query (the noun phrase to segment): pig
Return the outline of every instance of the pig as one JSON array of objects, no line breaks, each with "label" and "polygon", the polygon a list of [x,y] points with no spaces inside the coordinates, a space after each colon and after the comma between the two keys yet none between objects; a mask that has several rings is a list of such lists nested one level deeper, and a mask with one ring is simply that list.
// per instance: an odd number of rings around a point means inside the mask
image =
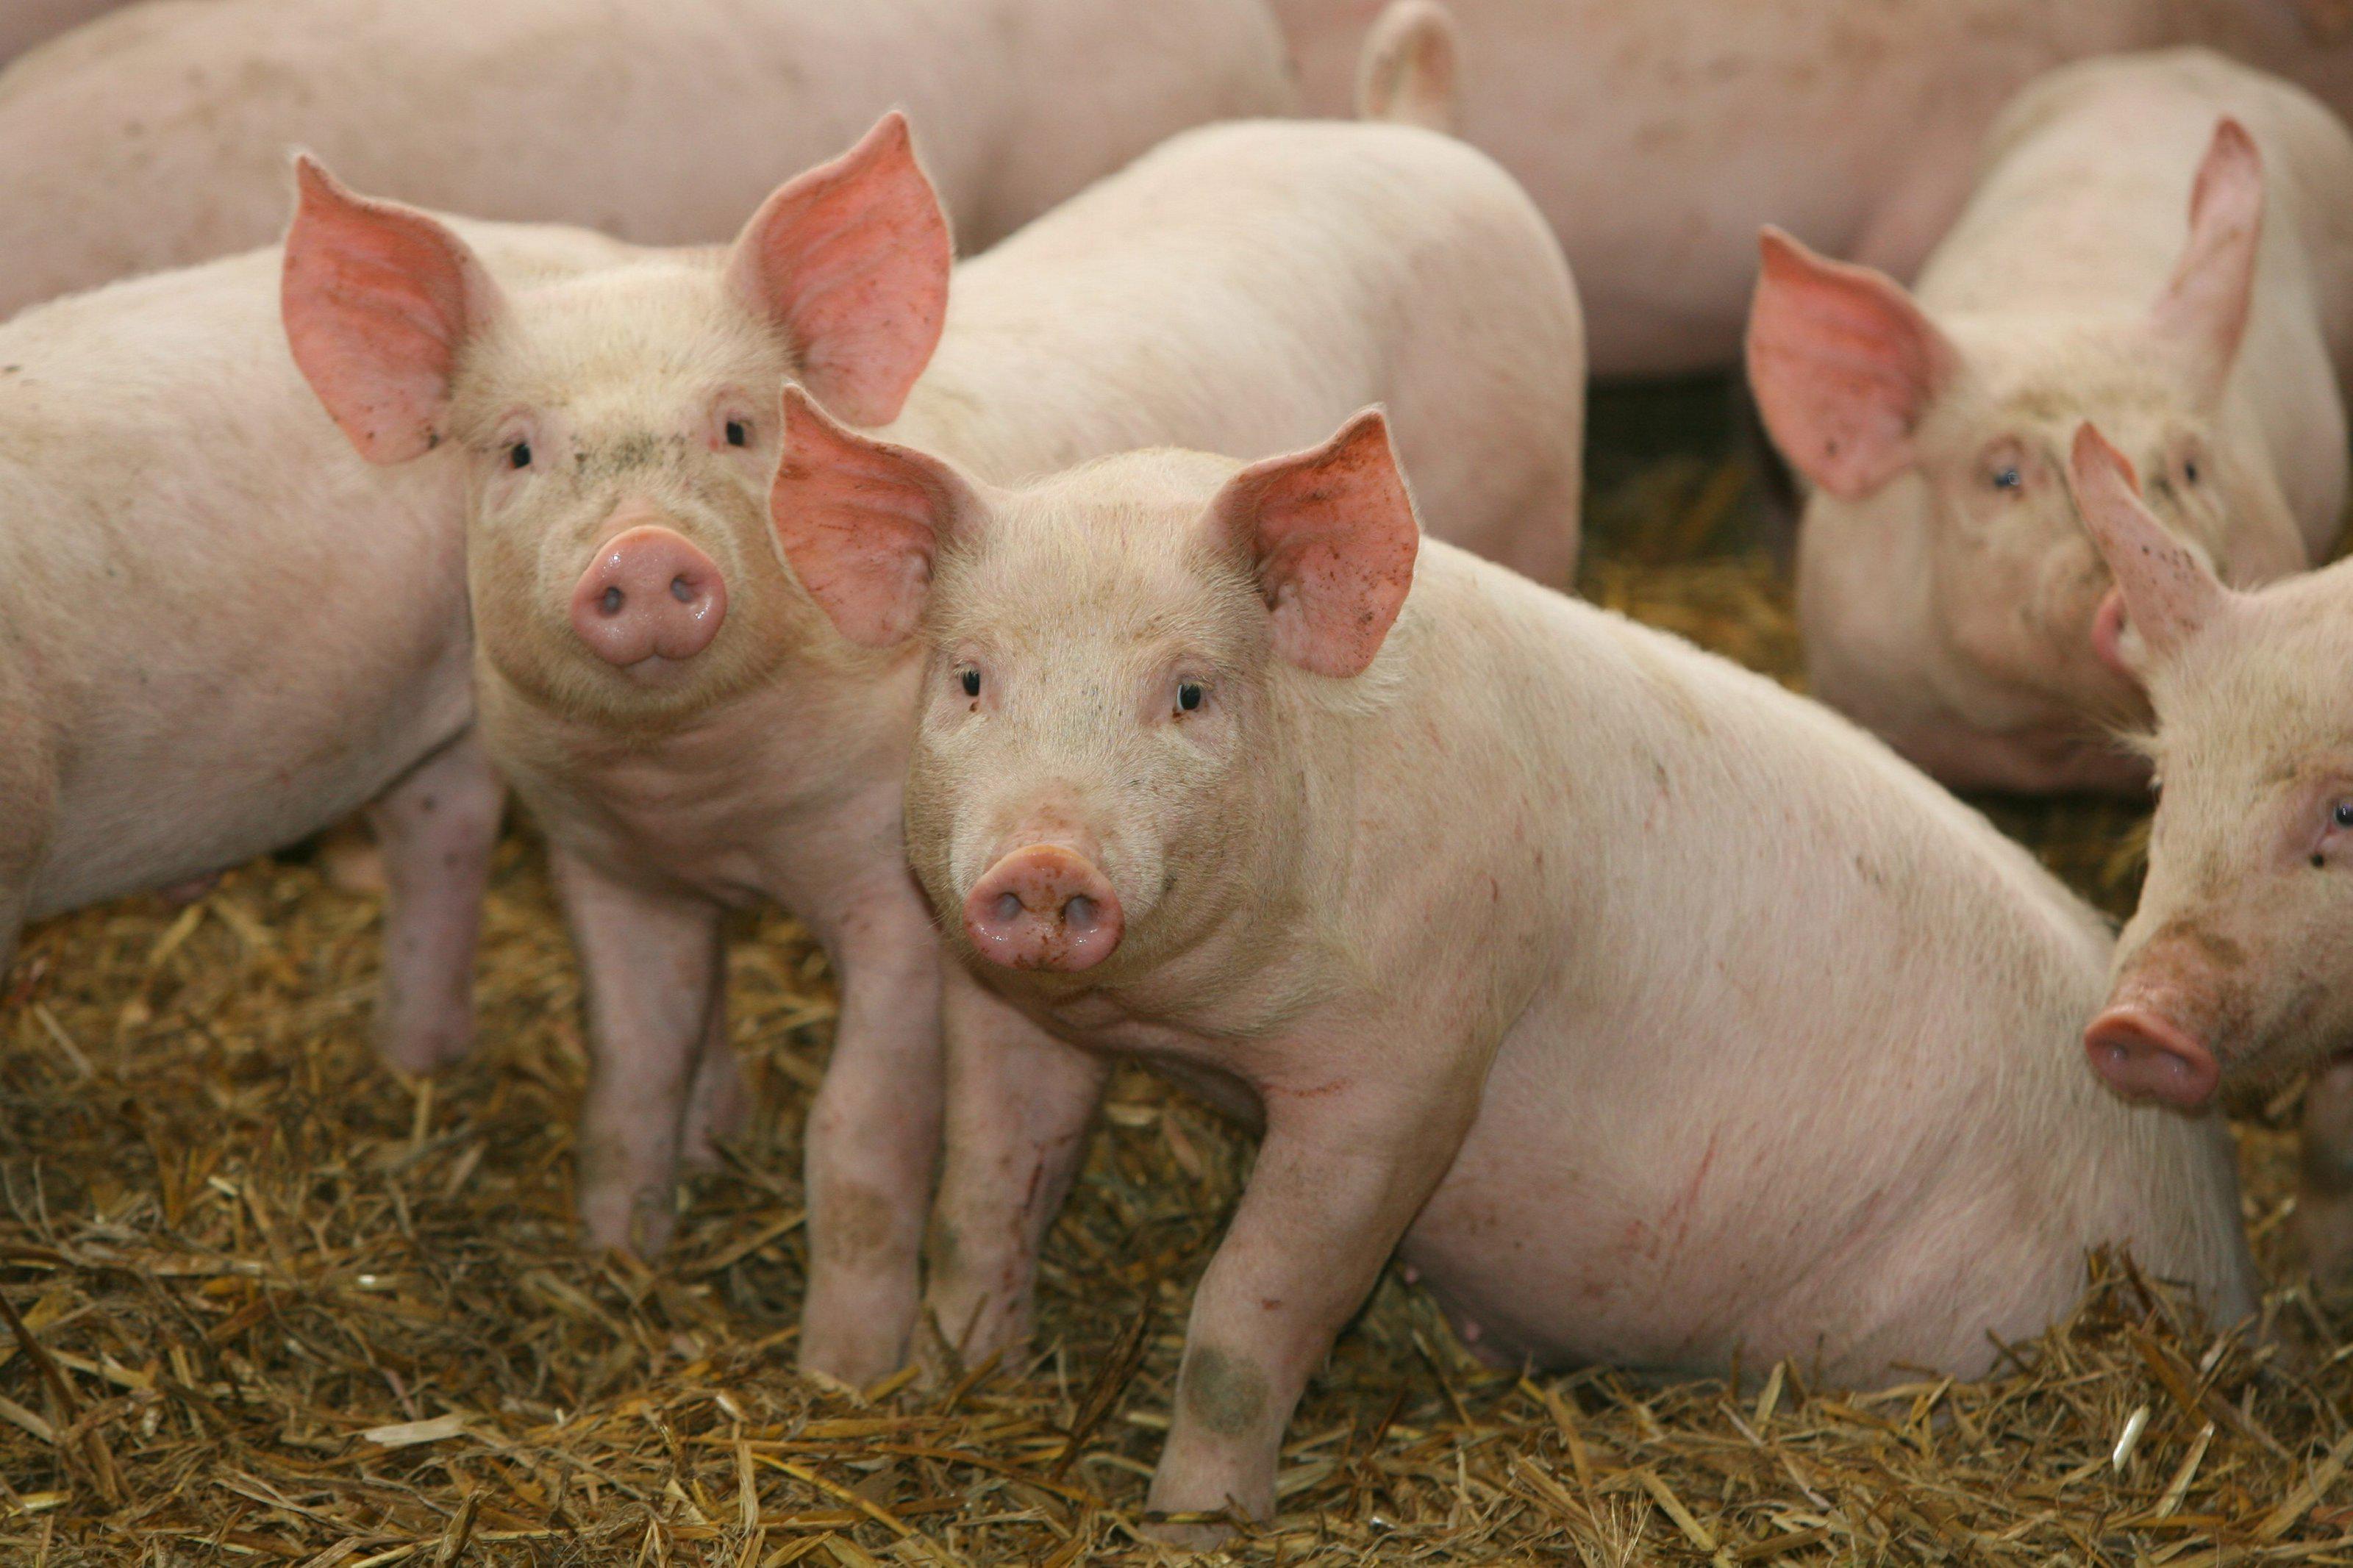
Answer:
[{"label": "pig", "polygon": [[11,0],[0,9],[0,64],[5,64],[47,38],[79,26],[122,5],[124,0]]},{"label": "pig", "polygon": [[2082,1072],[2075,1037],[2100,993],[2109,944],[2104,923],[1981,818],[1837,715],[1750,672],[1420,536],[1383,415],[1366,410],[1315,448],[1252,463],[1166,449],[1124,455],[1009,488],[835,421],[789,389],[777,510],[786,555],[846,638],[877,651],[917,646],[925,666],[904,807],[910,860],[965,969],[1017,1010],[990,1035],[952,1026],[946,1147],[925,1308],[962,1360],[1017,1350],[1028,1329],[1037,1255],[1115,1058],[1141,1059],[1261,1132],[1253,1173],[1194,1298],[1167,1441],[1148,1500],[1188,1541],[1208,1510],[1271,1513],[1280,1437],[1304,1381],[1398,1247],[1478,1352],[1504,1366],[1599,1361],[1707,1375],[1794,1356],[1839,1383],[1876,1384],[1924,1366],[1966,1377],[2073,1307],[2090,1246],[2117,1242],[2234,1321],[2253,1301],[2230,1143],[2219,1122],[2124,1107]]},{"label": "pig", "polygon": [[[0,969],[27,921],[143,889],[198,890],[212,873],[300,839],[364,806],[382,837],[389,888],[378,1044],[394,1066],[420,1072],[462,1049],[471,1034],[471,963],[480,901],[503,796],[471,734],[461,468],[446,454],[396,475],[376,473],[354,456],[303,383],[278,324],[280,253],[274,247],[52,302],[0,325],[0,492],[9,521],[0,605],[11,653],[0,665]],[[623,248],[589,234],[479,225],[467,232],[486,262],[526,284],[607,264]]]},{"label": "pig", "polygon": [[2095,61],[2054,73],[2020,97],[1989,138],[1976,195],[1909,294],[1883,274],[1822,258],[1768,229],[1747,346],[1758,410],[1782,452],[1813,486],[1799,536],[1796,593],[1810,689],[1955,788],[2133,793],[2146,788],[2146,760],[2110,743],[2109,730],[2138,716],[2138,689],[2099,651],[2114,632],[2094,624],[2108,580],[2065,484],[2067,441],[2086,417],[2115,432],[2168,518],[2233,581],[2253,583],[2306,568],[2334,538],[2347,488],[2347,423],[2341,390],[2353,348],[2353,134],[2307,94],[2201,50]]},{"label": "pig", "polygon": [[912,649],[878,654],[839,637],[778,552],[769,497],[781,453],[776,388],[790,377],[839,416],[1010,479],[1161,437],[1237,450],[1292,441],[1371,396],[1386,396],[1429,463],[1431,517],[1461,538],[1563,581],[1574,564],[1584,374],[1574,287],[1540,216],[1490,160],[1445,136],[1398,124],[1243,122],[1187,133],[949,276],[948,227],[896,114],[848,153],[782,187],[723,253],[680,252],[533,290],[501,289],[429,214],[352,195],[312,167],[290,243],[286,328],[324,404],[364,454],[387,463],[457,449],[471,473],[469,545],[481,725],[491,754],[539,820],[586,979],[592,1071],[578,1149],[587,1238],[654,1254],[672,1229],[676,1166],[742,1112],[724,1030],[719,921],[727,905],[771,900],[800,916],[830,957],[843,996],[836,1046],[805,1139],[811,1270],[798,1352],[804,1366],[861,1384],[899,1365],[913,1324],[940,1098],[940,952],[928,911],[905,868],[899,804],[921,663]]},{"label": "pig", "polygon": [[2118,651],[2148,689],[2155,730],[2141,738],[2161,781],[2141,900],[2117,946],[2109,996],[2084,1034],[2093,1068],[2123,1097],[2198,1110],[2228,1081],[2266,1086],[2311,1067],[2302,1118],[2303,1156],[2295,1216],[2315,1276],[2336,1282],[2353,1279],[2353,894],[2343,885],[2353,873],[2353,711],[2340,673],[2353,664],[2353,561],[2247,592],[2226,587],[2208,560],[2142,500],[2132,466],[2089,424],[2074,441],[2071,472],[2083,516],[2116,576],[2110,618],[2123,621]]},{"label": "pig", "polygon": [[10,217],[0,221],[0,311],[136,272],[190,262],[271,242],[283,227],[283,160],[300,143],[368,188],[482,218],[577,223],[641,245],[717,243],[783,178],[828,156],[894,103],[914,114],[960,237],[983,247],[1184,127],[1227,117],[1289,112],[1293,100],[1278,32],[1260,0],[669,0],[659,6],[557,0],[151,0],[78,32],[0,76],[0,161],[11,173]]},{"label": "pig", "polygon": [[[1757,228],[1778,223],[1821,252],[1911,279],[1971,195],[1982,139],[2010,96],[2046,71],[2091,56],[2202,43],[2301,83],[2341,114],[2353,114],[2353,30],[2337,0],[1970,0],[1965,5],[1841,0],[1455,0],[1465,75],[1479,87],[1465,109],[1461,132],[1521,179],[1556,229],[1588,300],[1594,373],[1609,376],[1683,374],[1736,363],[1755,271]],[[1272,0],[1296,59],[1307,113],[1344,113],[1383,0]]]}]

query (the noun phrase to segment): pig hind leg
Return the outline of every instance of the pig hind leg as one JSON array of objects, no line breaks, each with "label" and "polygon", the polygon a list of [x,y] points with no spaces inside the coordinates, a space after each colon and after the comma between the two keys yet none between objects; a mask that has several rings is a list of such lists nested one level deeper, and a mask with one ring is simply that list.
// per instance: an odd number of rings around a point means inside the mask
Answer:
[{"label": "pig hind leg", "polygon": [[472,1040],[474,963],[491,857],[503,808],[504,791],[470,729],[409,772],[367,809],[379,843],[385,885],[382,990],[376,1023],[377,1047],[390,1064],[406,1073],[427,1073],[462,1057]]},{"label": "pig hind leg", "polygon": [[2297,1217],[2313,1277],[2324,1284],[2353,1283],[2353,1052],[2335,1058],[2316,1072],[2306,1090],[2303,1115]]}]

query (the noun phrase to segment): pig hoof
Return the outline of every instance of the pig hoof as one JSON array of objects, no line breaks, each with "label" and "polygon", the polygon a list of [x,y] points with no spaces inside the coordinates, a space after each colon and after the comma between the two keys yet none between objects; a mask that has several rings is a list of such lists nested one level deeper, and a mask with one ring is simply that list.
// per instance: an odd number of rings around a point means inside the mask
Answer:
[{"label": "pig hoof", "polygon": [[1208,1552],[1216,1550],[1229,1542],[1236,1533],[1232,1525],[1219,1521],[1146,1521],[1140,1531],[1147,1539],[1183,1551]]}]

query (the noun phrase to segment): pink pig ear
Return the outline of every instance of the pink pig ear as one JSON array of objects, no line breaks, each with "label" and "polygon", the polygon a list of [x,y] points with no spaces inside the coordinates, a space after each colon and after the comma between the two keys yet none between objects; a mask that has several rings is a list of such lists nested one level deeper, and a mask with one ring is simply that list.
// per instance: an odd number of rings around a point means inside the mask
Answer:
[{"label": "pink pig ear", "polygon": [[2207,564],[2162,524],[2142,501],[2132,464],[2088,422],[2079,427],[2073,443],[2070,479],[2077,508],[2109,567],[2141,651],[2138,658],[2125,652],[2122,662],[2136,667],[2169,658],[2224,607],[2229,593]]},{"label": "pink pig ear", "polygon": [[1257,579],[1271,616],[1272,645],[1278,658],[1318,674],[1342,679],[1361,673],[1374,660],[1411,586],[1420,535],[1408,489],[1395,457],[1383,411],[1372,407],[1356,416],[1324,445],[1304,452],[1263,460],[1244,468],[1227,483],[1211,510],[1219,527],[1254,558]]},{"label": "pink pig ear", "polygon": [[2151,328],[2181,359],[2200,396],[2208,402],[2219,396],[2234,363],[2249,315],[2257,265],[2264,202],[2262,155],[2247,130],[2234,118],[2220,121],[2196,176],[2191,197],[2189,237],[2171,280],[2152,310]]},{"label": "pink pig ear", "polygon": [[1762,417],[1787,459],[1820,487],[1844,500],[1859,500],[1883,485],[1915,461],[1913,436],[1922,417],[1960,369],[1960,353],[1896,282],[1873,269],[1827,260],[1777,228],[1767,227],[1760,236],[1762,262],[1746,337],[1747,371]]},{"label": "pink pig ear", "polygon": [[856,433],[835,422],[798,385],[786,384],[783,395],[784,450],[771,492],[771,519],[790,567],[845,638],[864,647],[891,647],[913,634],[920,621],[940,544],[978,512],[974,488],[951,465],[925,454]]},{"label": "pink pig ear", "polygon": [[801,379],[817,397],[854,425],[877,426],[893,419],[936,346],[944,318],[953,254],[949,226],[934,190],[916,162],[905,117],[895,110],[885,115],[858,145],[836,161],[804,173],[772,194],[735,243],[725,271],[730,290],[787,337],[798,359]]},{"label": "pink pig ear", "polygon": [[355,196],[307,154],[297,158],[298,206],[285,244],[280,310],[292,357],[332,418],[363,456],[377,464],[404,462],[435,447],[444,436],[455,363],[463,343],[494,320],[503,308],[498,288],[467,245],[444,225],[414,208]]}]

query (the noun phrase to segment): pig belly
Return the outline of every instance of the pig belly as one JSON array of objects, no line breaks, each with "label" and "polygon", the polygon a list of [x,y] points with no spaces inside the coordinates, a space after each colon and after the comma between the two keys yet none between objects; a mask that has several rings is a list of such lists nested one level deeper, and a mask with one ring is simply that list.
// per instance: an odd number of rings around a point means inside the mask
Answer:
[{"label": "pig belly", "polygon": [[1838,1383],[1870,1386],[1916,1366],[1976,1376],[1993,1360],[1988,1330],[2007,1341],[2031,1335],[2066,1311],[2081,1289],[2082,1250],[1999,1178],[1975,1184],[1949,1169],[1929,1184],[1891,1159],[1873,1171],[1869,1148],[1905,1149],[1901,1129],[1857,1129],[1850,1141],[1767,1126],[1752,1108],[1725,1097],[1673,1103],[1652,1095],[1609,1098],[1606,1086],[1539,1083],[1500,1061],[1479,1118],[1450,1172],[1399,1249],[1473,1353],[1495,1364],[1555,1367],[1599,1363],[1676,1374],[1723,1374],[1734,1362],[1757,1374],[1783,1357]]}]

